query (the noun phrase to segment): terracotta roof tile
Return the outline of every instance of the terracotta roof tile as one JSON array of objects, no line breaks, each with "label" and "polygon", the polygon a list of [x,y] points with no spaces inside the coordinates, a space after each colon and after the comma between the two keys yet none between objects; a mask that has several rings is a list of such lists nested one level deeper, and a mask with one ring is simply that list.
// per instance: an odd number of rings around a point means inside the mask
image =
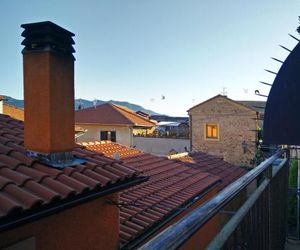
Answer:
[{"label": "terracotta roof tile", "polygon": [[183,162],[190,167],[197,169],[219,176],[222,181],[221,186],[221,188],[223,188],[231,183],[246,173],[247,173],[247,171],[241,167],[235,166],[229,163],[224,161],[220,158],[201,152],[193,152],[195,153],[191,153],[187,156],[177,159]]},{"label": "terracotta roof tile", "polygon": [[219,180],[219,178],[203,171],[186,166],[184,162],[170,160],[165,157],[160,157],[144,153],[140,151],[117,144],[113,143],[101,143],[97,142],[93,143],[84,143],[87,148],[103,153],[109,157],[118,152],[124,164],[130,166],[150,177],[148,181],[141,184],[137,187],[132,187],[122,192],[120,196],[121,205],[120,208],[120,218],[121,226],[120,231],[121,245],[124,246],[143,234],[152,226],[161,224],[172,214],[181,210],[182,206],[189,202],[193,202],[193,199],[217,184]]},{"label": "terracotta roof tile", "polygon": [[118,160],[115,160],[95,151],[91,151],[80,145],[75,145],[74,152],[79,154],[87,160],[85,164],[76,166],[72,168],[68,167],[62,170],[50,167],[31,158],[25,154],[26,151],[23,145],[23,123],[4,115],[0,115],[0,216],[0,222],[3,220],[16,219],[23,216],[29,211],[35,208],[44,209],[48,206],[60,202],[71,196],[75,199],[77,195],[97,191],[101,192],[103,188],[109,189],[111,185],[117,186],[126,182],[130,184],[132,181],[137,180],[138,172],[134,169],[129,167]]},{"label": "terracotta roof tile", "polygon": [[19,120],[24,121],[24,109],[19,108],[15,106],[5,103],[3,105],[3,113],[6,115],[8,115],[13,118]]},{"label": "terracotta roof tile", "polygon": [[138,126],[151,127],[155,126],[155,123],[144,117],[137,114],[133,111],[127,108],[117,105],[110,103],[104,103],[106,104],[99,105],[95,107],[86,108],[86,109],[77,110],[75,113],[75,122],[78,124],[91,124],[112,125],[125,125]]}]

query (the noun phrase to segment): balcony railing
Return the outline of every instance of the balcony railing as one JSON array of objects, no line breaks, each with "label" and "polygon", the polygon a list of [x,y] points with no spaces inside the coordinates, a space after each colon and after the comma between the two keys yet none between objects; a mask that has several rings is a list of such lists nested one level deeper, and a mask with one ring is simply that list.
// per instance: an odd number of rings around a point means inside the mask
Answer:
[{"label": "balcony railing", "polygon": [[163,231],[139,249],[146,250],[167,249],[165,250],[177,249],[187,241],[211,219],[216,216],[219,216],[221,226],[214,238],[207,247],[207,249],[284,249],[286,237],[286,222],[288,183],[288,158],[282,158],[283,151],[279,151],[255,168],[224,189],[211,199],[197,208],[174,224]]}]

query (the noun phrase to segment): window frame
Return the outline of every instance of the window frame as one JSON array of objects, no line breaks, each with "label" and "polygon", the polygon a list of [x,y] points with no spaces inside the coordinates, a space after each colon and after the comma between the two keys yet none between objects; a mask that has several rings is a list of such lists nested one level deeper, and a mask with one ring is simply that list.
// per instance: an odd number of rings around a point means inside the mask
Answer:
[{"label": "window frame", "polygon": [[[117,134],[115,130],[100,130],[100,141],[106,141],[117,142]],[[104,135],[105,139],[102,139],[102,135]],[[115,140],[112,140],[113,139]]]},{"label": "window frame", "polygon": [[[204,139],[207,140],[218,141],[220,138],[220,131],[219,124],[215,123],[205,123],[204,126]],[[211,127],[212,129],[212,133],[211,131],[212,136],[209,136],[208,133],[208,128]],[[214,133],[213,132],[214,129],[216,129],[216,136],[213,136]]]}]

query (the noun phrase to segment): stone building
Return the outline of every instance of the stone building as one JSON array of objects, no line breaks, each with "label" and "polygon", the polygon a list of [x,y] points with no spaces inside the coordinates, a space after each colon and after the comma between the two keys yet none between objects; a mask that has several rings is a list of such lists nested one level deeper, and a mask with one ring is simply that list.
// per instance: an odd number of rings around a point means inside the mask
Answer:
[{"label": "stone building", "polygon": [[202,151],[214,155],[222,157],[226,161],[233,164],[243,166],[249,166],[252,159],[254,158],[256,150],[256,144],[258,140],[259,121],[263,112],[250,105],[254,102],[249,101],[245,102],[232,100],[225,96],[218,95],[187,110],[190,117],[190,135],[191,133],[190,147],[191,151]]}]

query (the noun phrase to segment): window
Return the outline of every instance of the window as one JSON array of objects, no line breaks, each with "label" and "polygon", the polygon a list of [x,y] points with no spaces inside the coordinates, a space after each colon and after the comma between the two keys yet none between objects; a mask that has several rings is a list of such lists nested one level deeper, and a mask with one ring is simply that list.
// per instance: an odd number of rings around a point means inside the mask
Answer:
[{"label": "window", "polygon": [[219,129],[217,124],[206,124],[206,138],[209,139],[219,139]]},{"label": "window", "polygon": [[100,138],[101,142],[103,140],[108,140],[114,142],[116,142],[116,131],[101,131],[100,134]]}]

